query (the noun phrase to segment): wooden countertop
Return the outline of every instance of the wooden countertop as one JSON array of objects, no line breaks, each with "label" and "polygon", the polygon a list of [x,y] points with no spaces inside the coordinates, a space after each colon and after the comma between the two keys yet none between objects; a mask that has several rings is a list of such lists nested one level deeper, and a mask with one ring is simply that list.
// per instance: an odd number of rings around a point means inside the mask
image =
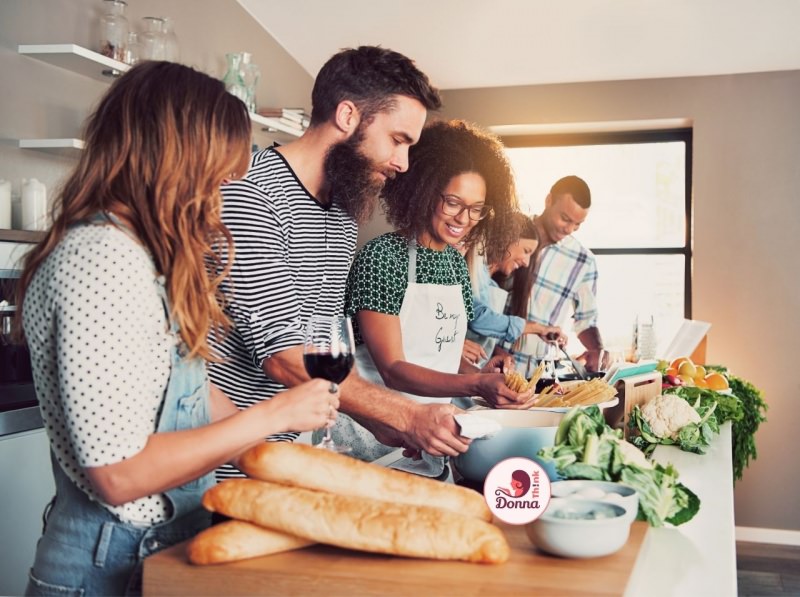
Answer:
[{"label": "wooden countertop", "polygon": [[503,565],[485,565],[457,562],[411,559],[358,552],[319,545],[300,550],[216,566],[193,566],[187,563],[184,542],[145,559],[144,568],[144,595],[363,595],[398,596],[444,594],[466,597],[474,595],[623,595],[648,527],[645,522],[633,522],[628,543],[618,552],[606,557],[582,560],[553,557],[536,550],[528,540],[523,527],[500,524],[512,548],[510,560]]}]

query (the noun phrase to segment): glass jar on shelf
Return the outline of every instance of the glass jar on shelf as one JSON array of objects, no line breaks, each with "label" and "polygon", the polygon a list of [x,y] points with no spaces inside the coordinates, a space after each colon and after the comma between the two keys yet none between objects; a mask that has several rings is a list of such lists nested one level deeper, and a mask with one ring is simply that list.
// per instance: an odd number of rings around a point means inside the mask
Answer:
[{"label": "glass jar on shelf", "polygon": [[164,47],[164,60],[175,62],[179,62],[180,58],[180,51],[178,38],[174,30],[174,20],[169,17],[162,17],[163,21]]},{"label": "glass jar on shelf", "polygon": [[165,39],[163,27],[165,21],[160,17],[153,17],[150,16],[142,18],[144,31],[139,35],[140,49],[140,60],[165,60]]},{"label": "glass jar on shelf", "polygon": [[241,63],[240,68],[242,81],[245,87],[246,93],[245,103],[250,112],[256,112],[256,90],[260,75],[260,69],[255,63],[251,62],[252,55],[247,52],[241,52]]},{"label": "glass jar on shelf", "polygon": [[124,61],[127,64],[132,66],[138,62],[140,58],[140,47],[137,33],[133,32],[129,33],[124,55],[125,56]]},{"label": "glass jar on shelf", "polygon": [[125,13],[127,3],[123,0],[104,0],[104,12],[100,18],[99,53],[105,56],[122,62],[125,58],[125,50],[128,39],[129,29],[129,23]]},{"label": "glass jar on shelf", "polygon": [[223,82],[227,91],[244,102],[247,103],[247,88],[243,79],[241,66],[242,64],[242,53],[226,53],[227,66],[227,70],[223,78]]}]

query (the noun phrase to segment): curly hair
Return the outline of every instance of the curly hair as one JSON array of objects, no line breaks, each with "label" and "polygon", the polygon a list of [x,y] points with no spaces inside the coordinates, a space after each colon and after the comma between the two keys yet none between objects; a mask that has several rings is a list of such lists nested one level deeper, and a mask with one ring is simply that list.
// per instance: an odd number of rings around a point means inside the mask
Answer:
[{"label": "curly hair", "polygon": [[423,129],[419,142],[409,149],[409,168],[407,172],[387,181],[381,198],[388,222],[407,238],[414,238],[423,232],[431,232],[433,216],[440,207],[441,194],[453,178],[461,174],[472,172],[479,174],[486,182],[486,205],[493,209],[493,215],[477,222],[464,241],[467,251],[477,244],[483,248],[490,262],[498,260],[517,236],[513,215],[517,210],[518,203],[512,170],[501,142],[498,137],[464,121],[433,121]]},{"label": "curly hair", "polygon": [[441,106],[441,98],[437,89],[432,86],[427,76],[417,68],[412,60],[399,53],[376,46],[361,46],[355,49],[349,48],[337,53],[325,63],[317,75],[312,91],[312,110],[310,126],[314,127],[330,119],[341,101],[352,100],[361,112],[362,120],[369,121],[376,113],[390,109],[395,101],[394,95],[403,95],[416,99],[428,110],[438,110]]},{"label": "curly hair", "polygon": [[21,335],[23,294],[41,264],[64,237],[69,227],[113,206],[116,213],[130,223],[137,238],[152,255],[157,272],[165,276],[171,311],[191,355],[213,358],[207,335],[226,332],[231,325],[223,310],[224,298],[219,288],[230,266],[222,266],[222,255],[226,253],[228,265],[233,261],[233,239],[221,219],[220,183],[249,157],[251,127],[246,105],[226,91],[221,81],[177,63],[148,61],[137,65],[113,83],[86,124],[85,149],[55,203],[53,224],[41,242],[26,256],[24,269],[17,287],[17,335]]}]

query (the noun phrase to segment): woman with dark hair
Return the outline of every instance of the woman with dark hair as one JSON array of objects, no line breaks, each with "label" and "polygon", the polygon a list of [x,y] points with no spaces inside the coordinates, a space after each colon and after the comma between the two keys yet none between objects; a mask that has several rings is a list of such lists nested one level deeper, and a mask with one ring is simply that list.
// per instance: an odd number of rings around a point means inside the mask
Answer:
[{"label": "woman with dark hair", "polygon": [[[466,255],[472,286],[475,317],[469,322],[467,338],[477,342],[484,352],[482,356],[491,355],[497,340],[513,343],[524,334],[536,334],[544,338],[556,338],[562,342],[566,339],[559,327],[549,326],[526,320],[527,302],[533,282],[534,258],[539,243],[537,229],[532,219],[518,211],[513,217],[515,230],[519,231],[517,240],[508,247],[500,260],[490,263],[475,245]],[[511,280],[510,292],[496,283],[493,276],[503,281]],[[509,294],[511,306],[510,315],[505,315]],[[519,315],[519,304],[526,315]]]},{"label": "woman with dark hair", "polygon": [[222,182],[242,176],[249,163],[250,121],[244,104],[225,91],[221,82],[185,66],[166,62],[145,62],[132,68],[112,85],[87,123],[85,150],[60,195],[54,223],[42,242],[27,255],[19,287],[20,322],[31,351],[36,392],[50,444],[56,496],[45,512],[45,526],[29,576],[28,595],[117,595],[141,592],[141,560],[153,552],[190,537],[210,523],[210,515],[201,506],[202,493],[215,483],[213,470],[276,432],[317,429],[333,418],[339,400],[324,380],[315,380],[240,412],[221,392],[208,383],[204,358],[214,358],[207,339],[230,328],[218,287],[227,274],[220,257],[234,254],[229,233],[220,220]]},{"label": "woman with dark hair", "polygon": [[[490,255],[497,255],[514,240],[512,215],[517,208],[512,172],[499,139],[463,121],[435,122],[424,128],[418,143],[409,150],[409,172],[387,181],[383,198],[387,219],[397,230],[369,241],[356,256],[348,279],[344,312],[354,318],[357,348],[357,364],[361,375],[407,394],[421,403],[449,401],[454,397],[479,395],[497,406],[514,405],[530,396],[510,391],[494,361],[482,371],[460,359],[468,320],[473,317],[471,284],[463,257],[451,246],[462,242],[469,246],[480,243]],[[376,443],[370,435],[353,432],[349,420],[343,417],[333,430],[363,459],[375,459],[390,450]]]}]

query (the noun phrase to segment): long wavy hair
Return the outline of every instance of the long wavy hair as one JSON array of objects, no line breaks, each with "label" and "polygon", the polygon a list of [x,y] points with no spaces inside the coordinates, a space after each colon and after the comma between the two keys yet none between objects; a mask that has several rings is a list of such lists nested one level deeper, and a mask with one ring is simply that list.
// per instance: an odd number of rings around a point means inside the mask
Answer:
[{"label": "long wavy hair", "polygon": [[[17,332],[21,337],[23,294],[40,266],[64,237],[69,227],[102,211],[112,211],[130,225],[134,234],[150,253],[158,273],[164,275],[172,316],[191,355],[214,359],[207,336],[225,333],[231,325],[223,310],[225,301],[219,288],[233,260],[233,239],[221,220],[220,184],[224,178],[244,174],[235,170],[247,163],[252,129],[245,104],[227,92],[220,81],[185,66],[167,62],[143,62],[115,81],[86,123],[85,148],[76,167],[64,185],[53,208],[53,224],[41,242],[26,256],[17,291]],[[222,254],[227,254],[227,265],[223,267]]]},{"label": "long wavy hair", "polygon": [[515,239],[513,217],[518,205],[512,169],[498,137],[464,121],[454,120],[429,123],[423,130],[419,142],[409,149],[409,168],[407,172],[387,181],[383,191],[382,200],[388,222],[407,238],[415,238],[424,231],[432,232],[433,217],[441,202],[441,194],[454,176],[470,172],[480,173],[486,184],[486,205],[493,209],[493,215],[477,222],[465,239],[465,248],[468,252],[476,243],[483,248],[490,262],[497,259]]},{"label": "long wavy hair", "polygon": [[[538,245],[536,250],[532,256],[528,267],[515,270],[511,276],[506,276],[501,272],[495,273],[494,278],[498,285],[509,290],[510,296],[508,313],[527,319],[528,313],[528,305],[532,288],[535,280],[536,263],[539,252]],[[518,239],[539,240],[538,232],[532,218],[519,212],[514,215],[515,225],[518,231]]]}]

